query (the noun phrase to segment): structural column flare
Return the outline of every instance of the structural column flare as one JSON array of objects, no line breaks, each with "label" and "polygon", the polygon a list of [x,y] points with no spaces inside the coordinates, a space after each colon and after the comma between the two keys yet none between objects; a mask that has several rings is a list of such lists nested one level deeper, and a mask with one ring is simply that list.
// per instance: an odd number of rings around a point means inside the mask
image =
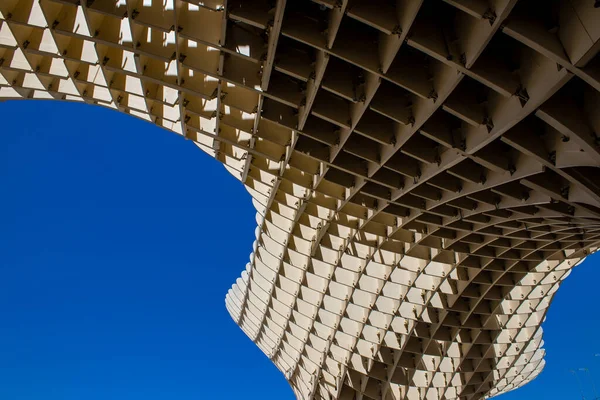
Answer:
[{"label": "structural column flare", "polygon": [[256,242],[245,270],[226,296],[226,307],[235,321],[283,373],[299,399],[430,400],[487,398],[519,387],[538,375],[545,364],[541,326],[553,295],[574,266],[597,249],[600,242],[600,11],[592,0],[551,0],[544,2],[500,0],[4,0],[0,2],[0,99],[55,99],[101,105],[141,118],[193,141],[247,187],[257,212]]}]

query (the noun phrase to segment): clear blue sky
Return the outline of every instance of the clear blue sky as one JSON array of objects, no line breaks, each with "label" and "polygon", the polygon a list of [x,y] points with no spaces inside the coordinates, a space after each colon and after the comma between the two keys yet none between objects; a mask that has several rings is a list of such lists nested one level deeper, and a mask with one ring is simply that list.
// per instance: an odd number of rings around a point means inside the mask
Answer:
[{"label": "clear blue sky", "polygon": [[[224,295],[246,265],[254,238],[255,218],[248,193],[220,164],[183,139],[140,120],[105,109],[80,104],[30,101],[0,103],[1,131],[0,140],[0,400],[81,400],[294,399],[284,377],[231,320],[224,306]],[[557,295],[544,326],[548,366],[538,379],[521,389],[499,398],[503,400],[546,399],[582,399],[570,369],[588,367],[596,382],[600,376],[600,354],[598,299],[600,279],[599,257],[593,256],[573,272]],[[579,372],[588,400],[593,398],[591,381]]]}]

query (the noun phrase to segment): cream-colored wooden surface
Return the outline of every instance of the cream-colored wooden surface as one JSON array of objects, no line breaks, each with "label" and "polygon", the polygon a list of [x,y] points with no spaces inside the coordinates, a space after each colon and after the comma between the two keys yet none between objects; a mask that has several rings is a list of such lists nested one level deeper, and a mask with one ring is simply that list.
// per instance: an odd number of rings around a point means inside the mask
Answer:
[{"label": "cream-colored wooden surface", "polygon": [[250,261],[226,297],[226,306],[235,321],[285,375],[299,399],[482,399],[519,387],[534,378],[545,365],[541,325],[554,294],[573,266],[598,247],[600,239],[600,102],[600,12],[591,1],[557,0],[544,3],[510,0],[206,0],[4,0],[0,2],[0,99],[49,99],[86,102],[112,108],[146,120],[194,141],[200,148],[221,162],[250,191],[257,214],[256,239]]}]

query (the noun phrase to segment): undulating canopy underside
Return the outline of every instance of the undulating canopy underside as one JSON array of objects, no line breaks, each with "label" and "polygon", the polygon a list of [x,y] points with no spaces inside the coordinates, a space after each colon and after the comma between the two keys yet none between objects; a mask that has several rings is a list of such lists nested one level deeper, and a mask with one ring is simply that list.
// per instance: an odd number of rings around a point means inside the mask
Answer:
[{"label": "undulating canopy underside", "polygon": [[58,99],[101,105],[139,117],[186,137],[219,161],[248,188],[257,211],[256,241],[248,266],[226,296],[226,305],[233,319],[285,375],[299,399],[371,399],[394,400],[481,399],[516,388],[534,378],[544,368],[541,325],[551,298],[571,269],[600,243],[600,57],[600,12],[594,0],[205,0],[0,0],[0,99]]}]

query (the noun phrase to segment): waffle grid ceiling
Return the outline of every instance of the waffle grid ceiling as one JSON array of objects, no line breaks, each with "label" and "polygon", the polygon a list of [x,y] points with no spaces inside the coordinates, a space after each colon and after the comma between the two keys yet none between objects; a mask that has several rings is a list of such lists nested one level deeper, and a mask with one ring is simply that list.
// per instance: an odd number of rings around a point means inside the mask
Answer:
[{"label": "waffle grid ceiling", "polygon": [[185,0],[1,0],[0,5],[0,99],[52,99],[84,102],[108,107],[151,122],[185,137],[222,163],[251,193],[257,212],[256,242],[248,266],[226,296],[226,308],[241,328],[282,371],[299,399],[378,399],[386,400],[481,399],[514,389],[533,379],[544,368],[541,325],[552,297],[572,267],[597,248],[600,237],[600,137],[600,58],[600,13],[592,0],[552,0],[544,2],[507,0]]}]

